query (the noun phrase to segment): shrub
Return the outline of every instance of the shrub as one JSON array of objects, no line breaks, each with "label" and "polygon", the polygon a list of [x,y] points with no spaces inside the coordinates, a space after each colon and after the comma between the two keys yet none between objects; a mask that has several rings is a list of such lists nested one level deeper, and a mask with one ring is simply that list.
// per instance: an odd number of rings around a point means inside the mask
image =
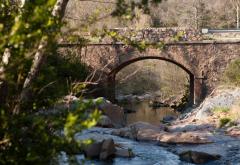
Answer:
[{"label": "shrub", "polygon": [[[8,112],[4,110],[0,110],[0,129],[0,164],[48,164],[61,152],[59,151],[64,151],[68,154],[73,154],[80,153],[82,146],[86,143],[83,141],[78,141],[74,139],[74,135],[78,132],[91,127],[95,125],[100,116],[100,112],[96,110],[90,114],[85,110],[93,107],[93,103],[92,99],[87,101],[79,101],[75,110],[70,111],[64,111],[60,113],[52,115],[48,114],[44,115],[41,115],[33,113],[22,113],[18,115],[12,115]],[[59,133],[63,127],[64,129],[64,134]],[[99,104],[101,100],[100,100],[95,104]]]},{"label": "shrub", "polygon": [[232,61],[227,67],[224,74],[224,79],[225,83],[231,84],[235,85],[240,86],[240,59],[239,59]]},{"label": "shrub", "polygon": [[229,118],[221,118],[220,120],[219,127],[223,127],[224,126],[232,120]]},{"label": "shrub", "polygon": [[[19,10],[19,7],[13,8],[13,0],[0,1],[0,58],[4,52],[9,48],[11,55],[8,65],[4,66],[4,71],[1,75],[0,86],[2,82],[6,82],[7,89],[0,91],[1,97],[5,92],[7,95],[0,104],[0,164],[49,164],[54,157],[62,151],[70,152],[74,150],[80,149],[82,143],[73,138],[74,134],[95,125],[100,115],[97,110],[91,113],[84,110],[92,108],[93,101],[80,101],[74,111],[65,111],[61,114],[51,116],[49,112],[44,115],[33,111],[57,98],[62,95],[66,94],[68,90],[67,80],[71,78],[75,81],[84,79],[85,71],[85,66],[76,62],[72,62],[53,54],[56,47],[56,37],[60,30],[61,24],[53,17],[51,12],[56,2],[55,0],[49,0],[27,1],[23,9]],[[13,110],[22,91],[24,81],[29,73],[32,63],[34,54],[37,50],[41,40],[47,38],[51,38],[45,52],[48,56],[41,70],[27,94],[30,94],[32,100],[27,99],[27,106],[24,106],[19,113],[13,113]],[[64,134],[59,133],[64,129]],[[56,82],[53,84],[50,82]]]}]

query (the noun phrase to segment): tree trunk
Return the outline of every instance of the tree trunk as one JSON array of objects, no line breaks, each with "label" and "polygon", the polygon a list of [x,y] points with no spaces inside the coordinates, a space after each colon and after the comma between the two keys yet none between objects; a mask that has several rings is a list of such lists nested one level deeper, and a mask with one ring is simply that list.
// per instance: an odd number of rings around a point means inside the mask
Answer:
[{"label": "tree trunk", "polygon": [[[28,93],[32,85],[40,70],[44,60],[46,56],[46,50],[48,49],[48,45],[50,40],[47,36],[47,38],[42,38],[42,39],[39,46],[37,51],[34,57],[33,63],[31,67],[30,71],[27,76],[25,80],[21,94],[18,102],[15,107],[13,112],[14,114],[18,114],[20,111],[21,105],[25,103],[29,100],[29,96]],[[66,7],[69,1],[70,0],[57,0],[57,1],[52,12],[52,15],[61,21],[65,13]]]},{"label": "tree trunk", "polygon": [[11,57],[11,53],[9,48],[6,48],[4,51],[2,58],[0,69],[0,104],[1,106],[5,104],[6,102],[7,97],[8,93],[8,84],[6,80],[5,79],[5,66],[8,65],[10,57]]},{"label": "tree trunk", "polygon": [[0,78],[3,79],[5,78],[5,66],[8,65],[10,57],[11,57],[11,53],[9,48],[5,48],[2,58],[0,70]]}]

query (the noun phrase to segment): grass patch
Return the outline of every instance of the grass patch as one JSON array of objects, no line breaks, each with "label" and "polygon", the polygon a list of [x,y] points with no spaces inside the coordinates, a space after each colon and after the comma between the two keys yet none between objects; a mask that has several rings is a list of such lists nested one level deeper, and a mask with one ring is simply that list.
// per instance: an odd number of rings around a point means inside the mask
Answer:
[{"label": "grass patch", "polygon": [[226,107],[222,107],[218,106],[220,107],[215,107],[213,108],[213,112],[220,113],[225,113],[230,111],[230,108]]},{"label": "grass patch", "polygon": [[225,84],[235,85],[236,86],[240,86],[240,71],[239,73],[240,67],[240,58],[239,58],[235,60],[230,63],[227,67],[224,73],[224,75],[223,80]]},{"label": "grass patch", "polygon": [[239,117],[238,112],[239,114],[239,107],[233,108],[234,107],[228,108],[230,107],[225,107],[217,106],[219,107],[215,107],[211,110],[214,112],[215,116],[217,116],[219,119],[219,128],[223,127],[227,125],[230,126],[234,126],[236,122],[235,122]]}]

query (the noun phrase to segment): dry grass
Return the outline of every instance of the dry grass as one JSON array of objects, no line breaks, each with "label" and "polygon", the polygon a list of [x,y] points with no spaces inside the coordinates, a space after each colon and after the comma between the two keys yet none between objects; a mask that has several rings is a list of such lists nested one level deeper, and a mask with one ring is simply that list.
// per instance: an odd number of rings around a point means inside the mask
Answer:
[{"label": "dry grass", "polygon": [[240,101],[238,102],[232,106],[229,112],[230,115],[233,120],[237,120],[240,119]]},{"label": "dry grass", "polygon": [[235,103],[229,108],[227,107],[214,107],[212,111],[214,112],[214,117],[218,118],[219,119],[218,124],[219,127],[222,127],[226,125],[227,123],[230,126],[235,125],[236,121],[240,119],[240,101],[239,101]]}]

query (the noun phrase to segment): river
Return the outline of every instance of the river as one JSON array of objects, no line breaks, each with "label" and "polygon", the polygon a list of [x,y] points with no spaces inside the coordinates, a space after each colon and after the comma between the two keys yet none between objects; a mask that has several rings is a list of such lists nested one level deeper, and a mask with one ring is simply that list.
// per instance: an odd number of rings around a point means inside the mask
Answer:
[{"label": "river", "polygon": [[[85,160],[84,155],[75,155],[74,158],[78,164],[82,164],[91,165],[93,164],[98,165],[124,165],[122,164],[129,165],[183,165],[187,164],[179,160],[178,156],[168,151],[162,147],[155,144],[143,142],[139,142],[123,138],[116,136],[110,134],[115,129],[107,128],[101,128],[95,127],[97,128],[92,128],[84,131],[76,136],[77,139],[87,139],[91,138],[100,141],[103,139],[112,138],[115,143],[119,144],[125,148],[130,148],[136,156],[132,158],[121,158],[117,157],[109,161],[89,160]],[[164,116],[172,115],[170,116],[176,116],[178,115],[172,108],[166,107],[153,108],[149,106],[149,101],[145,101],[137,102],[126,102],[119,104],[126,109],[131,110],[131,113],[126,113],[126,117],[127,125],[139,121],[147,122],[155,125],[159,125]],[[69,159],[65,153],[62,153],[59,159],[61,165],[69,165]]]},{"label": "river", "polygon": [[[77,139],[86,139],[90,138],[98,140],[104,139],[111,138],[113,139],[115,143],[119,144],[125,148],[131,148],[136,157],[131,158],[122,158],[118,157],[108,161],[92,160],[85,160],[85,159],[83,155],[75,155],[74,157],[78,164],[93,165],[148,165],[190,165],[189,163],[185,163],[181,161],[180,161],[178,156],[172,153],[167,151],[162,147],[155,144],[143,142],[139,142],[111,135],[111,133],[112,129],[106,128],[99,128],[95,127],[97,128],[92,128],[88,130],[86,130],[76,136]],[[64,153],[62,153],[59,157],[59,164],[62,165],[70,165],[68,156]]]},{"label": "river", "polygon": [[163,118],[167,116],[172,116],[177,117],[179,114],[173,109],[169,107],[162,107],[154,108],[150,106],[149,105],[149,101],[147,100],[139,102],[130,102],[120,103],[120,107],[121,106],[131,112],[132,113],[126,113],[126,121],[127,125],[140,121],[145,122],[147,122],[154,125],[159,125]]}]

